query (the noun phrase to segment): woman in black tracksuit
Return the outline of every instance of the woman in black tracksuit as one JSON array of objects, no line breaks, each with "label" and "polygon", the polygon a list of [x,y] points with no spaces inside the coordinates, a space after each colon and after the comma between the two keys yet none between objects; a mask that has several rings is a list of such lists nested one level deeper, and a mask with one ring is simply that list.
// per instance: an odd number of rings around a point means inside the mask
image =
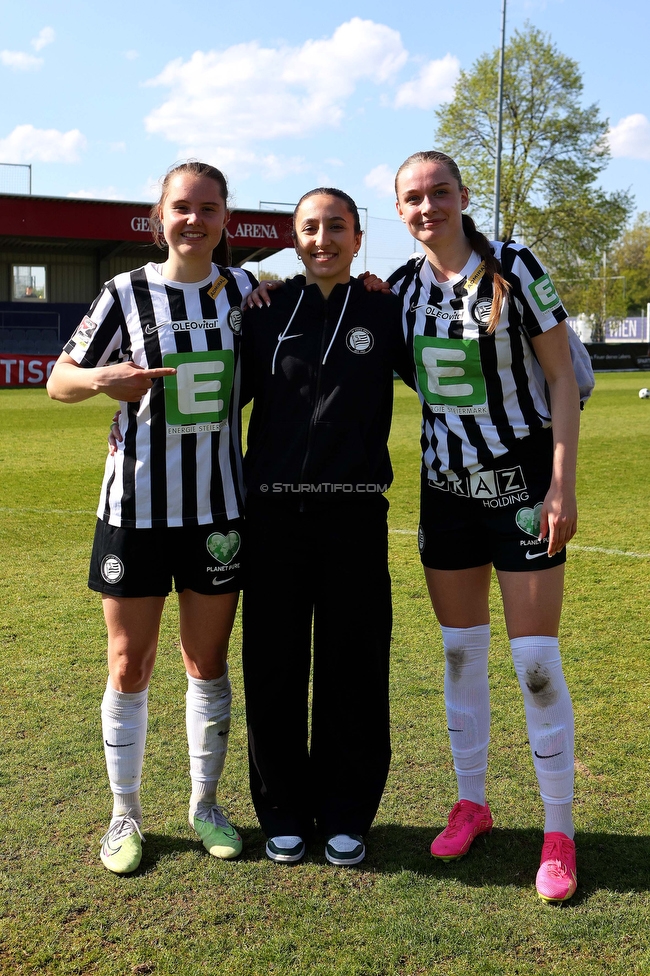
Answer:
[{"label": "woman in black tracksuit", "polygon": [[[343,192],[320,188],[304,196],[294,212],[294,240],[307,274],[293,279],[274,295],[273,305],[247,312],[243,333],[242,357],[245,399],[254,399],[245,460],[249,554],[243,609],[243,658],[249,740],[251,788],[256,811],[268,839],[266,850],[272,861],[299,861],[315,825],[327,840],[325,855],[332,864],[358,864],[365,855],[364,837],[378,809],[390,762],[388,686],[391,602],[387,557],[387,500],[383,497],[393,478],[387,445],[391,419],[394,369],[412,383],[400,322],[401,307],[397,297],[367,292],[359,281],[350,279],[350,265],[362,241],[355,203]],[[313,627],[313,700],[309,743],[308,705]]]}]

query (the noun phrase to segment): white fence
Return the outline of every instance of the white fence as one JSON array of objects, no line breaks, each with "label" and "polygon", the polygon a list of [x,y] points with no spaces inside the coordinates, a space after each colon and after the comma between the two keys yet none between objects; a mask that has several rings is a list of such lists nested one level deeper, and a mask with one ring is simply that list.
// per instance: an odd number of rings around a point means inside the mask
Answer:
[{"label": "white fence", "polygon": [[[646,316],[621,319],[611,319],[606,322],[604,329],[604,339],[606,343],[650,342],[650,335],[648,325],[649,321]],[[592,336],[593,328],[593,323],[586,315],[568,318],[569,324],[582,340],[584,342],[594,341]]]}]

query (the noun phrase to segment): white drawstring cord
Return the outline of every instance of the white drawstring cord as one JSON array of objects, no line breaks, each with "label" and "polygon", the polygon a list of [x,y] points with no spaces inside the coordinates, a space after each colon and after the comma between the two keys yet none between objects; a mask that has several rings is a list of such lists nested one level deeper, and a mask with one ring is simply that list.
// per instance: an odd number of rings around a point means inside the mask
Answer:
[{"label": "white drawstring cord", "polygon": [[[300,334],[293,336],[288,336],[287,333],[295,317],[301,302],[304,295],[304,291],[302,291],[292,314],[283,332],[278,336],[278,340],[272,361],[272,375],[275,375],[275,365],[277,356],[281,343],[286,339],[298,337]],[[336,337],[345,312],[351,291],[351,284],[348,288],[341,312],[331,340],[322,361],[322,365],[325,365],[328,356]]]},{"label": "white drawstring cord", "polygon": [[278,340],[272,361],[272,375],[275,375],[275,364],[277,355],[282,341],[286,338],[292,338],[292,336],[287,336],[286,334],[290,327],[297,312],[305,292],[301,290],[300,296],[288,323],[281,335],[279,335]]},{"label": "white drawstring cord", "polygon": [[349,284],[343,307],[338,320],[335,330],[322,362],[322,365],[325,365],[329,353],[335,340],[338,330],[345,312],[348,301],[351,291],[351,284]]}]

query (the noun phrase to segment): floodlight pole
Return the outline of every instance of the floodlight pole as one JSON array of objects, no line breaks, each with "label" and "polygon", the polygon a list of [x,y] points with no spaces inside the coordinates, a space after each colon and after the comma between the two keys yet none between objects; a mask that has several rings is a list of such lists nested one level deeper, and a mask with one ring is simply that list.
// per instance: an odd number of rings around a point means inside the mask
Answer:
[{"label": "floodlight pole", "polygon": [[504,60],[506,27],[506,0],[502,0],[502,16],[498,97],[498,111],[494,192],[494,226],[493,238],[496,242],[499,238],[500,196],[501,164],[502,136],[503,102]]}]

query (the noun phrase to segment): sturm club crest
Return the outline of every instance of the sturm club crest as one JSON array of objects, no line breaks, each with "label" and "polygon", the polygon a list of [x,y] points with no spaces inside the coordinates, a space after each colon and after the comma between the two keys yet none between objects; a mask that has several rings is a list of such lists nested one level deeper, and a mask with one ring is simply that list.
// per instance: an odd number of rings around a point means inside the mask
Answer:
[{"label": "sturm club crest", "polygon": [[243,316],[240,308],[236,306],[232,306],[229,310],[227,318],[227,322],[229,327],[233,333],[238,334],[241,332],[242,326],[242,320]]},{"label": "sturm club crest", "polygon": [[474,321],[478,324],[485,324],[488,322],[492,307],[492,300],[489,298],[484,298],[476,301],[471,308],[471,314]]},{"label": "sturm club crest", "polygon": [[102,561],[100,569],[101,575],[105,582],[112,584],[119,582],[123,578],[124,572],[124,566],[121,560],[116,556],[112,554],[108,554]]},{"label": "sturm club crest", "polygon": [[365,328],[358,327],[351,330],[346,337],[346,344],[349,350],[356,354],[366,354],[371,350],[374,344],[374,336]]}]

